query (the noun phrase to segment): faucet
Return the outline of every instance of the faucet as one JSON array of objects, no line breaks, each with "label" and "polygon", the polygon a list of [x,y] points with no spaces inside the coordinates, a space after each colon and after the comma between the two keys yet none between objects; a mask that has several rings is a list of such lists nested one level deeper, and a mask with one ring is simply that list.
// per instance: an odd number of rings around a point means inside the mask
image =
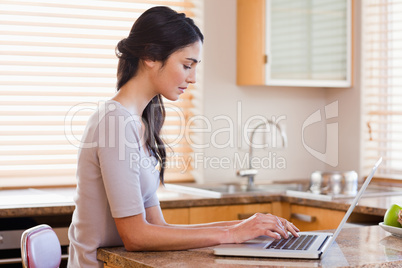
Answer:
[{"label": "faucet", "polygon": [[253,144],[253,140],[256,130],[262,126],[271,125],[275,126],[280,133],[281,134],[282,142],[282,146],[286,148],[287,142],[286,135],[282,130],[278,124],[270,120],[266,120],[268,121],[258,124],[252,131],[250,137],[249,158],[249,162],[248,169],[245,169],[237,171],[237,175],[241,177],[248,177],[247,190],[251,190],[255,188],[254,182],[254,178],[255,176],[258,172],[257,170],[253,168],[252,164]]}]

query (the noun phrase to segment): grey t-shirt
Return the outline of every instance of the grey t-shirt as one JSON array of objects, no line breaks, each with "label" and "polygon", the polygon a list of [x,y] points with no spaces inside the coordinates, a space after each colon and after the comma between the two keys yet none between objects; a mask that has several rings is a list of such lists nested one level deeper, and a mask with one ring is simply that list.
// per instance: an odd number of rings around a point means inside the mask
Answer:
[{"label": "grey t-shirt", "polygon": [[118,102],[111,100],[105,103],[92,115],[87,124],[78,154],[77,179],[77,190],[75,198],[76,205],[69,231],[70,246],[69,251],[69,267],[103,267],[103,263],[96,261],[96,251],[98,247],[123,245],[114,222],[114,218],[119,218],[145,213],[145,208],[159,205],[156,191],[159,185],[159,172],[155,167],[157,163],[155,157],[147,155],[142,146],[141,136],[139,131],[141,124],[141,119],[132,115]]}]

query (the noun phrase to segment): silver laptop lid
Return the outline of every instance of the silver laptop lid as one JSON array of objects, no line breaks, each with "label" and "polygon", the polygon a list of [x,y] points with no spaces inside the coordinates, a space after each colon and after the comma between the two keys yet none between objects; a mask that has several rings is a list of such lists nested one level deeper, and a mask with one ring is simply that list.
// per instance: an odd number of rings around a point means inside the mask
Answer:
[{"label": "silver laptop lid", "polygon": [[372,170],[354,199],[351,205],[347,211],[338,227],[335,232],[331,238],[331,240],[321,256],[323,256],[327,253],[333,242],[337,237],[341,231],[344,225],[350,216],[364,192],[369,184],[375,173],[378,167],[382,161],[382,157],[380,157],[378,161],[377,161],[372,169]]}]

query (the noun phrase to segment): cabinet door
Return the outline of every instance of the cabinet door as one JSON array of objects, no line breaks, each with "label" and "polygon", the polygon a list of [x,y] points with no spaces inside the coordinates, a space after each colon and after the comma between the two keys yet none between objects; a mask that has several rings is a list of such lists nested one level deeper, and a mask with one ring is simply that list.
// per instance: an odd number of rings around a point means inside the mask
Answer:
[{"label": "cabinet door", "polygon": [[352,63],[351,59],[352,39],[351,29],[352,23],[352,0],[317,1],[305,0],[292,1],[274,0],[237,0],[237,84],[242,85],[304,86],[313,87],[351,87]]},{"label": "cabinet door", "polygon": [[265,19],[265,0],[237,0],[237,75],[236,77],[238,85],[265,85],[265,66],[266,62],[265,55],[265,34],[266,30]]},{"label": "cabinet door", "polygon": [[341,221],[346,212],[340,211],[320,208],[290,204],[290,221],[294,223],[301,231],[323,230],[330,229],[336,229]]},{"label": "cabinet door", "polygon": [[165,221],[170,224],[189,224],[189,209],[187,208],[178,208],[174,209],[162,209],[162,211]]},{"label": "cabinet door", "polygon": [[216,206],[198,207],[190,208],[190,223],[192,224],[222,221],[237,220],[247,218],[258,212],[263,213],[271,213],[272,209],[271,204],[252,204],[248,205],[238,205],[220,206]]}]

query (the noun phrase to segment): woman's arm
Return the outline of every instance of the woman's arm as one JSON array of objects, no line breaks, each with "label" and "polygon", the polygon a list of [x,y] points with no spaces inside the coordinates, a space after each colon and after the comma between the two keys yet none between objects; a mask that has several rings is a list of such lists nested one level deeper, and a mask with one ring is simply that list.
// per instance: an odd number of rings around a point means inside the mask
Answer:
[{"label": "woman's arm", "polygon": [[125,247],[129,251],[152,251],[175,250],[179,250],[217,245],[225,241],[230,241],[229,234],[229,230],[224,227],[196,228],[174,227],[149,223],[145,218],[144,214],[137,215],[124,218],[115,218],[116,225]]},{"label": "woman's arm", "polygon": [[[213,224],[189,228],[185,226],[171,226],[166,224],[161,216],[160,210],[155,207],[147,209],[146,213],[133,216],[115,219],[116,225],[125,247],[129,251],[149,251],[178,250],[211,246],[226,243],[240,243],[253,238],[263,235],[267,235],[278,239],[278,234],[284,237],[288,236],[280,218],[269,214],[256,214],[250,218],[228,226],[219,226],[223,223],[218,223],[218,226]],[[293,233],[297,237],[296,228],[289,224],[286,229]]]}]

